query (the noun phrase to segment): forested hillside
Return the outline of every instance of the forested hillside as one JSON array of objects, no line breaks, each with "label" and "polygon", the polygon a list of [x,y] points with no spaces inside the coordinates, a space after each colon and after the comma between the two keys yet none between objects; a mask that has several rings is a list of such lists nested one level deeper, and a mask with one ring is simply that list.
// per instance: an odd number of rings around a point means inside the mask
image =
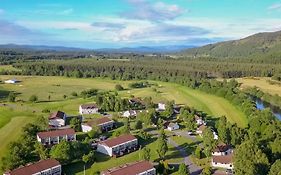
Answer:
[{"label": "forested hillside", "polygon": [[189,49],[188,49],[179,54],[190,57],[204,57],[227,58],[247,58],[264,59],[262,60],[269,59],[281,59],[281,31],[276,32],[260,33],[248,37],[243,39],[230,41],[222,42],[215,44],[210,44],[202,47]]}]

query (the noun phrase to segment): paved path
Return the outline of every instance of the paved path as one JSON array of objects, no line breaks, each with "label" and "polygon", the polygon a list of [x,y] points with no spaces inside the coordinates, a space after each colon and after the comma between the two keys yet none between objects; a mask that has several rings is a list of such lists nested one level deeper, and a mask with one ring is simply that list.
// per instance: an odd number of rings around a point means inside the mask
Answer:
[{"label": "paved path", "polygon": [[168,138],[168,143],[174,146],[180,153],[184,159],[184,161],[183,161],[189,168],[191,175],[199,175],[201,173],[202,169],[196,165],[192,163],[192,161],[190,159],[190,155],[188,155],[184,147],[183,147],[179,145],[174,141],[170,138]]}]

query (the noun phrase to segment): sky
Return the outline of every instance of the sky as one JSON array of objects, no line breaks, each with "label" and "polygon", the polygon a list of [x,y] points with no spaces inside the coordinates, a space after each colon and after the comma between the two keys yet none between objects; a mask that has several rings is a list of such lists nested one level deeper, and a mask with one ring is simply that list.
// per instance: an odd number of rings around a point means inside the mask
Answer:
[{"label": "sky", "polygon": [[0,44],[9,44],[48,45],[87,48],[114,48],[127,47],[150,46],[182,45],[187,46],[199,46],[211,43],[242,38],[260,32],[268,32],[281,30],[281,0],[0,0]]}]

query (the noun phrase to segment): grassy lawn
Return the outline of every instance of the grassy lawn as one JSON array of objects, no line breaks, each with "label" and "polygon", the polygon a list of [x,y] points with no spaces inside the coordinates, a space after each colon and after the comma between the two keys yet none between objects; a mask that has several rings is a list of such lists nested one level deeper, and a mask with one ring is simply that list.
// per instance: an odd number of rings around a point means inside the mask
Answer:
[{"label": "grassy lawn", "polygon": [[[139,152],[141,151],[137,151],[118,158],[111,158],[102,154],[96,152],[97,158],[96,162],[90,167],[87,167],[86,174],[93,174],[111,168],[116,167],[121,165],[139,160]],[[183,159],[180,154],[179,151],[175,150],[175,148],[170,145],[169,144],[169,149],[166,155],[168,163],[176,163],[182,161]],[[67,175],[75,175],[73,174],[79,175],[83,175],[83,163],[73,163],[75,164],[68,165],[64,167],[64,170]],[[147,145],[147,147],[151,149],[151,161],[157,161],[158,157],[157,153],[156,152],[157,146],[156,142],[152,142]]]},{"label": "grassy lawn", "polygon": [[276,84],[271,84],[267,81],[274,81],[269,78],[261,77],[257,77],[255,78],[240,78],[236,79],[240,84],[241,82],[241,88],[253,87],[255,86],[257,87],[264,92],[266,92],[273,95],[278,94],[280,97],[281,95],[281,89],[280,85]]}]

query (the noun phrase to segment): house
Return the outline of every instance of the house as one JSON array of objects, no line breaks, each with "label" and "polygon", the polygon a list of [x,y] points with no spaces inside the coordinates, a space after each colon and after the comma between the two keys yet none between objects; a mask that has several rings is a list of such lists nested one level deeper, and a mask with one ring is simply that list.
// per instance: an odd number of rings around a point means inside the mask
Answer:
[{"label": "house", "polygon": [[173,107],[174,113],[175,114],[180,114],[181,106],[174,105],[176,106]]},{"label": "house", "polygon": [[62,130],[57,130],[41,132],[37,133],[37,141],[43,144],[44,145],[52,145],[57,144],[61,141],[63,140],[70,141],[76,141],[76,135],[74,129],[60,129]]},{"label": "house", "polygon": [[55,112],[51,114],[50,115],[48,119],[49,119],[49,125],[53,127],[61,127],[66,125],[66,123],[65,122],[67,117],[65,113],[61,111],[56,111],[58,112]]},{"label": "house", "polygon": [[199,134],[201,136],[202,136],[203,132],[207,127],[208,126],[202,125],[201,125],[197,128],[196,133]]},{"label": "house", "polygon": [[15,170],[5,172],[3,175],[60,175],[62,174],[62,170],[61,165],[57,160],[53,159],[47,159],[45,160],[41,160],[38,162],[14,169]]},{"label": "house", "polygon": [[139,109],[143,109],[145,107],[145,103],[141,100],[143,99],[137,98],[131,98],[133,99],[129,99],[129,103],[131,107],[135,109],[135,108]]},{"label": "house", "polygon": [[150,162],[146,161],[140,161],[138,162],[130,163],[117,167],[112,168],[102,172],[101,175],[156,175],[156,170],[152,164]]},{"label": "house", "polygon": [[130,117],[136,117],[137,113],[137,111],[135,110],[127,110],[129,111],[125,111],[122,116],[125,117],[129,118]]},{"label": "house", "polygon": [[131,152],[137,150],[138,146],[138,139],[134,136],[130,134],[126,134],[118,137],[106,140],[98,143],[97,149],[97,153],[98,152],[111,156],[122,156],[123,154]]},{"label": "house", "polygon": [[212,151],[212,155],[215,156],[221,156],[231,154],[233,151],[230,145],[224,144],[225,143],[222,143],[218,144],[216,148]]},{"label": "house", "polygon": [[99,109],[97,105],[93,103],[91,104],[84,104],[79,106],[79,112],[81,115],[84,114],[94,114],[98,113]]},{"label": "house", "polygon": [[216,132],[214,131],[213,130],[213,135],[215,140],[218,140],[218,136]]},{"label": "house", "polygon": [[4,83],[9,84],[14,84],[19,82],[21,82],[15,79],[12,79],[4,81]]},{"label": "house", "polygon": [[96,120],[88,121],[88,122],[81,125],[82,126],[82,130],[83,132],[87,132],[91,131],[93,126],[97,126],[100,127],[101,131],[107,131],[113,129],[114,126],[115,128],[115,122],[111,119],[107,117],[101,117],[103,118],[94,119]]},{"label": "house", "polygon": [[233,169],[233,155],[232,153],[230,154],[224,155],[214,156],[216,155],[212,156],[212,160],[211,165],[216,168],[222,168],[229,169]]},{"label": "house", "polygon": [[206,125],[206,124],[202,118],[203,117],[201,117],[197,115],[193,116],[195,117],[196,124],[199,126],[202,125]]},{"label": "house", "polygon": [[157,110],[160,111],[165,111],[166,109],[166,104],[162,102],[160,102],[159,101]]},{"label": "house", "polygon": [[179,125],[176,123],[169,123],[167,127],[167,130],[171,131],[179,129]]}]

